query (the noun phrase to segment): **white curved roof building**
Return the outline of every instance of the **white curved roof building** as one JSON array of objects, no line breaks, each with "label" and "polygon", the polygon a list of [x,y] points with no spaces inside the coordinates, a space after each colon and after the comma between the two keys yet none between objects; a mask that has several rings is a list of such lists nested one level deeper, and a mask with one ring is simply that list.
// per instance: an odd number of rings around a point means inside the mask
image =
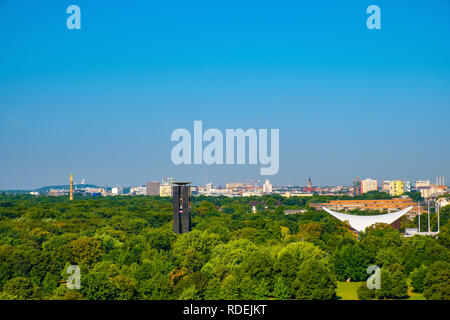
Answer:
[{"label": "white curved roof building", "polygon": [[378,223],[382,223],[391,224],[397,220],[413,208],[412,206],[406,208],[396,212],[378,215],[352,215],[336,212],[324,207],[321,208],[333,216],[342,221],[348,221],[351,227],[359,232],[363,231],[368,227],[374,224]]}]

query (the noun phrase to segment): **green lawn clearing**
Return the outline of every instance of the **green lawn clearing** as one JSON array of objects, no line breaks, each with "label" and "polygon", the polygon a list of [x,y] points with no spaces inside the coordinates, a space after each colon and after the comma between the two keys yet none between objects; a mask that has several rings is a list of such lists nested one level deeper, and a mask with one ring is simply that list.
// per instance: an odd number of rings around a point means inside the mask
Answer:
[{"label": "green lawn clearing", "polygon": [[339,300],[359,300],[358,298],[357,291],[358,287],[364,282],[337,282],[337,287],[336,294]]}]

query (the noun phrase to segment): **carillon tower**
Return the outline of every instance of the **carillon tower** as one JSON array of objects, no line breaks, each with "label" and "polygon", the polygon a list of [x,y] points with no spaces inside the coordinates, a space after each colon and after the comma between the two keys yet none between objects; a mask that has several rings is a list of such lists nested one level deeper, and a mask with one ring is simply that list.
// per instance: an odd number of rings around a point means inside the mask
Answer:
[{"label": "carillon tower", "polygon": [[175,182],[172,187],[173,189],[173,230],[175,234],[185,233],[189,232],[191,228],[190,207],[190,187],[188,184],[191,182]]}]

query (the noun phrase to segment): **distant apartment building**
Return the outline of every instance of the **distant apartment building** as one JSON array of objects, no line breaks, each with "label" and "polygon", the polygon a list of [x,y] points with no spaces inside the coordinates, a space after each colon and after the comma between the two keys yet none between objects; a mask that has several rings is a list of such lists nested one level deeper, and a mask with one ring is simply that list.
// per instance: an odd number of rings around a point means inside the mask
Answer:
[{"label": "distant apartment building", "polygon": [[392,184],[391,183],[390,195],[393,196],[399,196],[403,194],[404,192],[404,185],[403,181],[399,180],[394,180]]},{"label": "distant apartment building", "polygon": [[262,196],[262,190],[260,189],[253,189],[255,190],[246,191],[242,192],[241,195],[243,197],[258,196]]},{"label": "distant apartment building", "polygon": [[114,196],[123,194],[123,188],[121,187],[113,187],[111,190],[111,195],[113,195]]},{"label": "distant apartment building", "polygon": [[419,180],[415,182],[415,188],[418,189],[422,187],[430,187],[431,183],[430,185],[430,180]]},{"label": "distant apartment building", "polygon": [[406,192],[410,192],[411,190],[411,182],[409,181],[403,181],[403,189],[404,193]]},{"label": "distant apartment building", "polygon": [[159,191],[159,195],[162,197],[171,197],[172,195],[172,186],[170,185],[160,185]]},{"label": "distant apartment building", "polygon": [[381,191],[389,193],[390,191],[390,189],[391,181],[387,180],[382,182]]},{"label": "distant apartment building", "polygon": [[236,182],[234,183],[227,183],[226,186],[227,189],[235,189],[244,187],[245,185],[244,183]]},{"label": "distant apartment building", "polygon": [[89,187],[85,189],[85,191],[87,194],[96,195],[101,195],[106,193],[106,190],[103,188],[97,188]]},{"label": "distant apartment building", "polygon": [[199,194],[199,190],[198,186],[191,186],[190,191],[192,196],[195,196]]},{"label": "distant apartment building", "polygon": [[447,192],[447,188],[444,184],[444,178],[442,177],[438,177],[440,178],[436,178],[436,184],[432,184],[431,185],[430,180],[422,180],[416,181],[415,185],[415,189],[419,191],[420,192],[422,197],[426,199],[439,196],[444,194]]},{"label": "distant apartment building", "polygon": [[69,195],[69,190],[65,189],[50,189],[49,193],[47,194],[50,196],[65,196]]},{"label": "distant apartment building", "polygon": [[151,196],[159,196],[160,194],[160,184],[158,181],[154,181],[152,182],[147,182],[146,185],[146,195]]},{"label": "distant apartment building", "polygon": [[263,186],[263,193],[270,194],[268,193],[272,193],[272,184],[270,184],[269,180],[266,180]]},{"label": "distant apartment building", "polygon": [[361,179],[360,181],[358,176],[353,182],[353,195],[356,196],[360,196],[362,193]]},{"label": "distant apartment building", "polygon": [[379,181],[368,178],[367,179],[361,180],[361,194],[363,194],[372,191],[377,191],[378,189],[378,182]]},{"label": "distant apartment building", "polygon": [[146,193],[146,187],[141,186],[139,187],[131,187],[130,190],[130,194],[133,195],[145,195]]},{"label": "distant apartment building", "polygon": [[409,181],[405,182],[401,180],[386,180],[388,181],[383,181],[382,190],[383,191],[388,193],[392,196],[399,196],[406,192],[410,191],[410,185]]},{"label": "distant apartment building", "polygon": [[426,199],[436,197],[444,194],[447,192],[447,188],[445,186],[441,186],[433,184],[427,187],[422,187],[418,189],[420,192],[422,197]]},{"label": "distant apartment building", "polygon": [[172,197],[173,193],[172,187],[175,182],[175,179],[173,178],[164,178],[162,181],[162,182],[159,189],[159,193],[161,197]]},{"label": "distant apartment building", "polygon": [[206,194],[209,195],[212,193],[213,187],[213,183],[207,183],[206,186]]}]

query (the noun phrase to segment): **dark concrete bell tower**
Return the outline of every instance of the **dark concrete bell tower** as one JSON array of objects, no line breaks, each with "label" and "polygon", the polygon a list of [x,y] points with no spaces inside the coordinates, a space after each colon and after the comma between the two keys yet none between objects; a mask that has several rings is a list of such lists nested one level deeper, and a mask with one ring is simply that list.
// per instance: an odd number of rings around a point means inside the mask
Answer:
[{"label": "dark concrete bell tower", "polygon": [[189,232],[191,228],[190,205],[190,187],[188,184],[191,182],[176,182],[173,186],[173,231],[178,234],[183,233]]}]

